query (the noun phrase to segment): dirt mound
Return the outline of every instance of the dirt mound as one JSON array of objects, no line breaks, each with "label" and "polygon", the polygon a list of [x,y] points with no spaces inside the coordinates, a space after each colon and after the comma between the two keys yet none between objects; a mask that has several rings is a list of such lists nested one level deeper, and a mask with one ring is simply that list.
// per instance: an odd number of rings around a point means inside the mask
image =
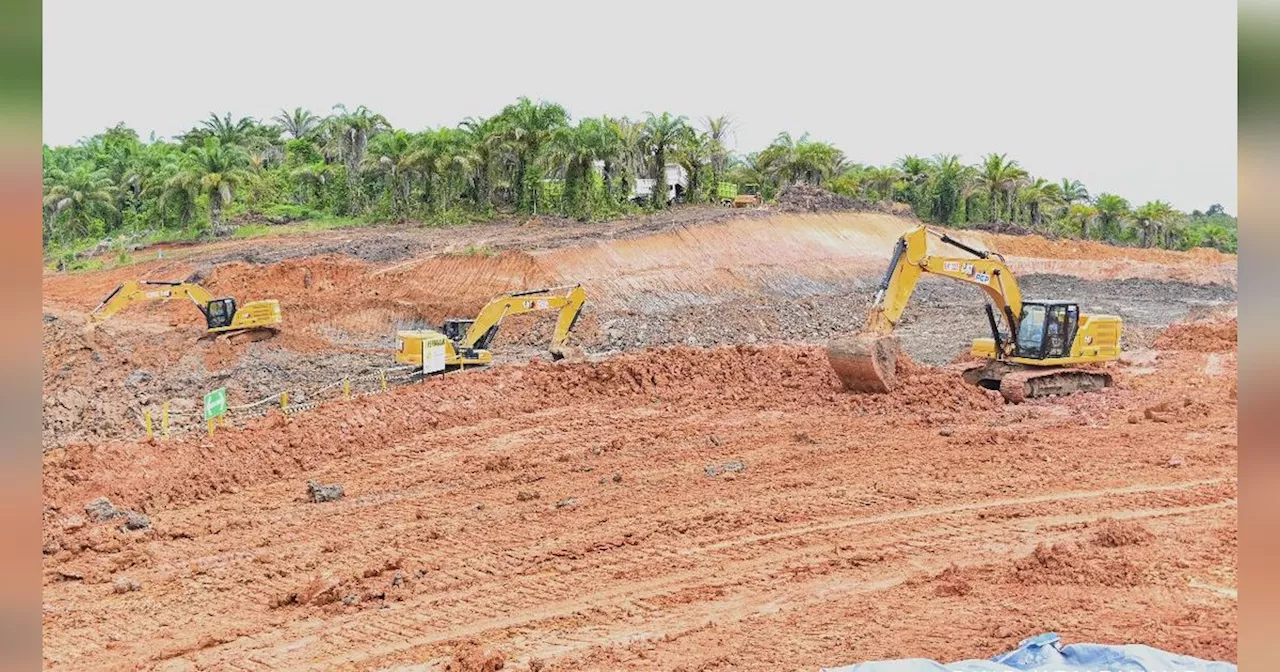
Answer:
[{"label": "dirt mound", "polygon": [[504,669],[505,663],[505,658],[502,653],[484,648],[480,642],[474,640],[470,640],[459,645],[455,650],[451,659],[444,667],[445,672],[494,672]]},{"label": "dirt mound", "polygon": [[782,189],[778,196],[776,209],[785,212],[834,212],[843,211],[866,212],[877,212],[915,218],[909,206],[904,204],[885,202],[875,203],[833,193],[820,187],[804,184],[793,184]]},{"label": "dirt mound", "polygon": [[[955,373],[902,361],[898,366],[899,388],[887,395],[844,394],[822,348],[773,345],[707,348],[678,347],[645,350],[597,362],[551,363],[542,360],[438,378],[376,397],[327,404],[282,426],[275,417],[249,423],[243,430],[222,432],[211,439],[196,434],[156,445],[126,442],[96,446],[74,445],[47,453],[44,472],[45,498],[83,500],[104,495],[145,512],[198,500],[288,475],[324,462],[384,446],[425,427],[443,430],[487,419],[510,418],[544,409],[588,403],[611,407],[640,404],[681,406],[694,399],[713,399],[725,407],[746,404],[791,404],[801,407],[829,407],[833,413],[904,417],[908,413],[987,411],[1002,406],[998,394],[955,383]],[[136,468],[140,459],[155,460],[147,469]]]},{"label": "dirt mound", "polygon": [[1170,266],[1181,266],[1204,269],[1224,265],[1236,265],[1237,256],[1207,248],[1196,248],[1190,251],[1180,251],[1151,248],[1126,247],[1104,243],[1099,241],[1049,237],[1016,224],[1000,223],[993,225],[982,223],[970,223],[966,229],[986,230],[994,248],[1006,256],[1054,259],[1152,263]]},{"label": "dirt mound", "polygon": [[1238,323],[1236,318],[1229,319],[1211,319],[1171,325],[1156,338],[1155,348],[1165,350],[1204,352],[1230,352],[1238,349]]},{"label": "dirt mound", "polygon": [[1105,547],[1116,547],[1147,543],[1154,539],[1154,535],[1139,523],[1133,521],[1113,520],[1109,519],[1101,522],[1093,538],[1093,543]]},{"label": "dirt mound", "polygon": [[1127,559],[1110,557],[1076,543],[1045,544],[1041,543],[1028,555],[1016,561],[1012,570],[1014,582],[1025,585],[1045,584],[1052,585],[1096,585],[1126,587],[1139,585],[1143,579],[1141,571]]}]

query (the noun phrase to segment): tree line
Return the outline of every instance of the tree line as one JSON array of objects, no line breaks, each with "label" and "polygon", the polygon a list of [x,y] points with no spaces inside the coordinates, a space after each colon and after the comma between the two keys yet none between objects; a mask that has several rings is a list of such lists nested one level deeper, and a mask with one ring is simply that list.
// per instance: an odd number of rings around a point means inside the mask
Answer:
[{"label": "tree line", "polygon": [[[664,165],[680,164],[689,177],[681,199],[692,203],[717,202],[719,184],[756,185],[768,201],[789,184],[805,183],[864,200],[906,202],[925,221],[960,227],[996,223],[1015,224],[1037,232],[1134,245],[1183,249],[1203,245],[1234,252],[1237,223],[1218,206],[1186,214],[1159,200],[1137,205],[1111,192],[1093,195],[1080,181],[1036,178],[1005,154],[988,154],[975,164],[965,164],[958,155],[906,156],[885,167],[857,163],[832,144],[783,132],[762,150],[741,155],[726,148],[735,122],[727,115],[697,120],[664,112],[636,120],[606,116],[575,120],[556,103],[521,98],[492,116],[466,119],[459,124],[414,132],[393,127],[384,116],[362,106],[351,109],[338,104],[325,116],[297,107],[266,121],[213,114],[173,140],[142,139],[123,123],[71,146],[44,147],[43,233],[47,249],[72,249],[109,238],[217,236],[254,217],[274,222],[324,218],[349,218],[362,221],[419,221],[441,224],[491,219],[502,213],[553,213],[586,221],[608,219],[634,210],[667,208]],[[656,179],[649,203],[631,202],[637,179]]]}]

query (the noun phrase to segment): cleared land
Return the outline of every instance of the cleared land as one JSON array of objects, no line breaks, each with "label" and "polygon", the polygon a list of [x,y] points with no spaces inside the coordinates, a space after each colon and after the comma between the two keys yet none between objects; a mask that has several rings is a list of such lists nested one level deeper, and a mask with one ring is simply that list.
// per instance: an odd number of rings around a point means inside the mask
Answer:
[{"label": "cleared land", "polygon": [[[1032,296],[1079,299],[1084,310],[1125,316],[1127,357],[1114,365],[1116,389],[1007,407],[997,395],[960,384],[954,364],[986,327],[975,290],[941,282],[923,283],[901,332],[912,364],[898,393],[872,397],[842,394],[819,345],[831,336],[855,331],[896,236],[911,222],[882,213],[778,214],[705,222],[694,214],[618,224],[376,230],[207,245],[110,272],[45,276],[45,662],[59,669],[483,669],[484,649],[506,657],[506,669],[810,669],[874,658],[987,656],[1047,629],[1076,641],[1138,642],[1208,658],[1236,659],[1236,437],[1235,258],[1228,255],[1134,250],[967,232],[962,238],[1005,254]],[[551,325],[535,318],[506,323],[496,347],[505,363],[285,416],[241,414],[214,437],[181,430],[168,442],[140,442],[139,412],[168,399],[180,410],[212,386],[228,385],[233,405],[287,388],[320,400],[322,386],[388,365],[394,329],[469,314],[497,291],[582,282],[591,297],[575,335],[593,361],[553,365],[537,359]],[[178,280],[193,274],[219,295],[282,300],[287,330],[275,339],[234,349],[195,343],[199,315],[184,304],[137,306],[84,339],[83,314],[127,276]],[[84,506],[98,496],[150,518],[146,529],[120,531],[122,519],[93,523]],[[308,498],[307,481],[343,485],[345,498],[318,504]]]}]

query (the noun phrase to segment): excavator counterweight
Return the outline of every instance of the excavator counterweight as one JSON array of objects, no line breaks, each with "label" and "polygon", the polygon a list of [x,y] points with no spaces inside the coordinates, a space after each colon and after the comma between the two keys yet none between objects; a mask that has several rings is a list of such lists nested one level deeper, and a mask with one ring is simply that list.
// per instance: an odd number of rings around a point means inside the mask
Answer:
[{"label": "excavator counterweight", "polygon": [[[1121,319],[1113,315],[1084,315],[1073,301],[1041,301],[1024,299],[1016,278],[999,254],[979,249],[921,226],[909,230],[897,241],[887,272],[877,288],[863,331],[853,337],[834,341],[828,345],[828,359],[846,391],[883,394],[897,387],[896,364],[900,347],[893,333],[922,274],[929,273],[976,285],[984,291],[990,301],[986,308],[992,337],[974,340],[970,354],[989,361],[966,371],[962,378],[973,384],[1001,392],[1006,400],[1016,403],[1031,397],[1066,394],[1111,386],[1111,375],[1095,368],[1075,367],[1114,360],[1120,356]],[[970,258],[936,257],[928,255],[928,235],[935,235],[943,242],[974,256]]]}]

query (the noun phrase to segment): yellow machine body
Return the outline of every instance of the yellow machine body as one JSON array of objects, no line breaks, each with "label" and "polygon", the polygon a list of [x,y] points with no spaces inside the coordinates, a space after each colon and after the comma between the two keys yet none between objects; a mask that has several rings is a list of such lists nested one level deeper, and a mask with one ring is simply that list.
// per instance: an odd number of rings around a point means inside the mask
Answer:
[{"label": "yellow machine body", "polygon": [[104,299],[90,314],[91,324],[107,320],[137,301],[166,301],[173,298],[185,298],[191,301],[205,317],[207,334],[228,337],[234,340],[257,340],[272,335],[282,322],[280,303],[274,299],[251,301],[237,307],[234,297],[216,298],[200,285],[194,283],[145,280],[130,280],[121,285]]},{"label": "yellow machine body", "polygon": [[[1014,402],[1026,397],[1068,393],[1111,385],[1111,375],[1099,371],[1067,368],[1119,359],[1122,322],[1119,316],[1083,314],[1075,302],[1025,300],[1015,276],[999,254],[975,248],[919,225],[903,234],[896,246],[887,272],[879,286],[862,333],[852,339],[831,343],[827,357],[847,390],[867,392],[889,392],[896,384],[897,344],[891,337],[923,273],[928,273],[979,286],[991,301],[986,306],[992,337],[973,340],[969,353],[990,363],[965,372],[967,381],[999,391]],[[929,235],[971,254],[973,258],[930,256],[927,245]]]},{"label": "yellow machine body", "polygon": [[567,345],[570,332],[579,317],[587,296],[580,285],[524,291],[497,296],[484,306],[474,320],[452,319],[446,321],[441,330],[398,330],[395,361],[400,364],[422,366],[424,341],[445,340],[445,368],[453,369],[492,364],[493,357],[489,348],[503,319],[510,315],[545,310],[559,310],[550,348],[551,355],[557,359],[572,354],[572,349]]}]

